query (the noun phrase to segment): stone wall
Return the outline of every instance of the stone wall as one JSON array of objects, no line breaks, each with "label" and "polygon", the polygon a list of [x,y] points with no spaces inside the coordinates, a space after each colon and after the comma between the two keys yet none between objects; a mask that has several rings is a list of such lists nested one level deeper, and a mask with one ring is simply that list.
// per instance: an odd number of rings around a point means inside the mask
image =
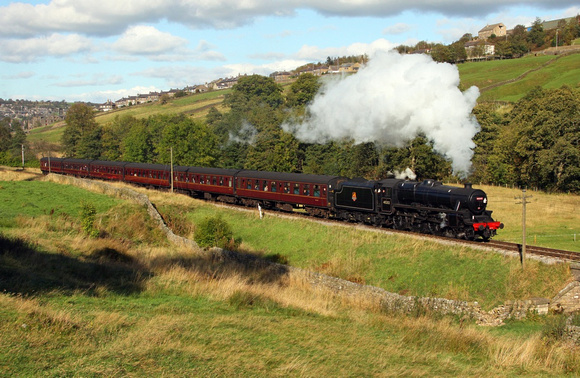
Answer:
[{"label": "stone wall", "polygon": [[158,226],[164,233],[170,242],[174,244],[181,245],[199,250],[198,244],[193,241],[183,237],[174,234],[170,228],[168,228],[163,218],[151,202],[147,196],[129,188],[116,187],[105,182],[54,174],[47,175],[48,180],[58,183],[72,185],[111,196],[131,201],[146,208],[148,213]]},{"label": "stone wall", "polygon": [[580,312],[580,281],[574,281],[569,284],[552,300],[550,304],[550,308],[553,312],[560,313],[565,313]]}]

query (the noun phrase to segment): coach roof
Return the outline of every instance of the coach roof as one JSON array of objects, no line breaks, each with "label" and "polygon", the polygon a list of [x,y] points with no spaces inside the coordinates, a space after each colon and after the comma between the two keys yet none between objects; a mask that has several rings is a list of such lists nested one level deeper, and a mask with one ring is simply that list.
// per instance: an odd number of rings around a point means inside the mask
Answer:
[{"label": "coach roof", "polygon": [[333,180],[342,178],[341,176],[321,175],[290,173],[267,172],[261,171],[241,170],[236,176],[240,178],[246,178],[267,180],[305,183],[326,184]]}]

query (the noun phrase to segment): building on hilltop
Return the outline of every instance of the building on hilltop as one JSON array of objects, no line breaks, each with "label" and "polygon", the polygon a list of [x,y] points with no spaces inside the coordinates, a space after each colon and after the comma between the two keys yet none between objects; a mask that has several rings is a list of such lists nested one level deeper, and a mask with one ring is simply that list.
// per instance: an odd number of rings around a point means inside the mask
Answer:
[{"label": "building on hilltop", "polygon": [[497,37],[501,37],[506,36],[506,28],[504,24],[502,23],[497,23],[499,24],[487,25],[478,32],[478,38],[481,40],[485,40],[489,39],[493,34]]}]

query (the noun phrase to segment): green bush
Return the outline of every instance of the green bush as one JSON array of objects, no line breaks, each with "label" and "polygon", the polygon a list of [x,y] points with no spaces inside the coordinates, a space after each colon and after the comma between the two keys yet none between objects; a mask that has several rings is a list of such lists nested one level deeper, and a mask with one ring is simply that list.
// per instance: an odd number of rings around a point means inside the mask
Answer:
[{"label": "green bush", "polygon": [[94,224],[96,219],[96,215],[97,211],[96,210],[95,205],[89,202],[81,201],[81,223],[83,231],[86,235],[92,238],[95,238],[99,236],[99,231],[95,228]]},{"label": "green bush", "polygon": [[194,238],[198,245],[203,248],[218,247],[226,249],[235,249],[240,245],[240,240],[234,239],[231,226],[219,215],[204,218],[196,227],[194,234]]}]

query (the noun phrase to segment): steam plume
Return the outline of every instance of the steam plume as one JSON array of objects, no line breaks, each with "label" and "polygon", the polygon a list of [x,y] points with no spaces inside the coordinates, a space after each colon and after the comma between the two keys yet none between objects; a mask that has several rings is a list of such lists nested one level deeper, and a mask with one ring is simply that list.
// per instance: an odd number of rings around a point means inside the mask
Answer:
[{"label": "steam plume", "polygon": [[454,173],[465,176],[470,170],[473,144],[472,138],[479,130],[479,125],[471,113],[479,93],[478,87],[472,87],[463,93],[458,89],[459,75],[456,67],[445,63],[436,63],[427,55],[401,55],[395,52],[379,52],[357,74],[338,80],[331,80],[325,84],[308,109],[309,116],[302,123],[293,125],[287,124],[283,126],[287,131],[291,131],[300,139],[307,142],[317,142],[350,138],[356,143],[373,142],[384,145],[400,147],[420,133],[424,133],[433,143],[436,151],[451,159]]}]

